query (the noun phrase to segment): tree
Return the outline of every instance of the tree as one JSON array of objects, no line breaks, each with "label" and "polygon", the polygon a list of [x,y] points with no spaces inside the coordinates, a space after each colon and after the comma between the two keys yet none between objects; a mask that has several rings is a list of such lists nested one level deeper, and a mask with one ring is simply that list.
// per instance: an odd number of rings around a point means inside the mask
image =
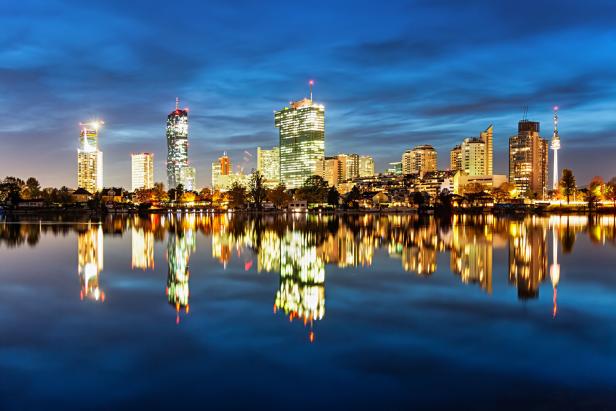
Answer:
[{"label": "tree", "polygon": [[327,200],[328,204],[333,206],[336,207],[339,205],[340,194],[336,188],[335,187],[331,187],[328,192],[327,196]]},{"label": "tree", "polygon": [[239,209],[244,207],[246,202],[247,195],[247,191],[245,187],[236,181],[232,184],[231,188],[228,193],[229,197],[230,206],[234,209]]},{"label": "tree", "polygon": [[309,203],[323,203],[326,201],[328,189],[329,187],[327,183],[321,176],[314,175],[307,178],[304,184],[301,188],[297,190],[296,194],[299,200],[305,200]]},{"label": "tree", "polygon": [[576,181],[574,175],[570,169],[563,169],[562,176],[560,183],[561,188],[563,189],[563,193],[567,199],[568,205],[570,201],[570,196],[575,192],[576,186]]},{"label": "tree", "polygon": [[255,205],[258,211],[262,209],[262,204],[265,199],[267,194],[267,190],[264,185],[264,176],[260,171],[256,170],[252,174],[250,178],[249,187],[249,192]]},{"label": "tree", "polygon": [[357,185],[356,184],[346,196],[345,201],[348,205],[354,208],[358,208],[358,201],[359,201],[361,197],[361,193]]},{"label": "tree", "polygon": [[27,193],[28,198],[32,199],[40,197],[41,193],[41,188],[39,183],[37,179],[33,177],[31,177],[26,180],[25,186]]},{"label": "tree", "polygon": [[17,203],[21,198],[21,194],[25,185],[25,183],[21,179],[14,177],[6,177],[0,184],[0,201],[9,201],[12,203]]},{"label": "tree", "polygon": [[168,193],[164,190],[164,186],[162,182],[156,182],[153,187],[152,192],[153,200],[157,202],[164,202],[162,203],[169,201],[169,197]]},{"label": "tree", "polygon": [[585,192],[585,198],[587,202],[588,206],[588,211],[591,212],[597,208],[599,201],[599,197],[595,192],[595,190],[590,189],[586,189]]},{"label": "tree", "polygon": [[614,177],[606,184],[604,193],[605,199],[613,202],[614,210],[616,213],[616,177]]},{"label": "tree", "polygon": [[508,182],[504,182],[499,187],[492,189],[492,193],[495,199],[500,202],[503,202],[511,199],[513,193],[515,189],[515,185]]},{"label": "tree", "polygon": [[277,208],[281,208],[286,207],[290,200],[291,200],[291,196],[286,192],[286,188],[283,184],[279,184],[276,188],[267,192],[267,200],[274,204]]},{"label": "tree", "polygon": [[593,192],[595,196],[597,196],[599,200],[602,199],[605,185],[603,178],[599,176],[594,176],[589,185],[589,190]]}]

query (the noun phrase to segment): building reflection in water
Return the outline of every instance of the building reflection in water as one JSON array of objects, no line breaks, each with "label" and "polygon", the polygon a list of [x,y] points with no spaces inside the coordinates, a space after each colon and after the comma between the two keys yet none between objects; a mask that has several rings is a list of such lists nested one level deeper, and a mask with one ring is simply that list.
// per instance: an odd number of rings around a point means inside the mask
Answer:
[{"label": "building reflection in water", "polygon": [[485,225],[480,227],[469,225],[454,225],[452,229],[451,241],[450,264],[450,268],[453,273],[459,275],[462,282],[466,284],[470,283],[477,284],[488,293],[492,293],[493,242],[493,235],[490,225]]},{"label": "building reflection in water", "polygon": [[101,226],[88,224],[86,231],[78,231],[78,273],[81,285],[80,296],[80,300],[86,298],[101,302],[105,300],[105,293],[100,289],[99,280],[100,274],[103,269],[103,260],[104,256],[103,243],[103,230]]},{"label": "building reflection in water", "polygon": [[540,225],[528,224],[524,221],[512,221],[510,225],[509,268],[509,281],[517,287],[519,299],[525,299],[538,298],[540,283],[545,280],[548,270],[548,251],[546,247],[547,229],[544,225]]},{"label": "building reflection in water", "polygon": [[323,319],[325,314],[325,264],[318,254],[313,235],[309,233],[288,230],[280,241],[280,281],[279,288],[276,294],[274,305],[274,312],[282,311],[288,317],[290,322],[298,319],[303,322],[305,326],[309,327],[309,339],[312,343],[315,338],[313,323]]},{"label": "building reflection in water", "polygon": [[139,269],[143,270],[154,269],[154,234],[151,230],[147,230],[141,227],[137,227],[133,226],[131,230],[132,232],[132,269]]},{"label": "building reflection in water", "polygon": [[166,293],[168,301],[176,310],[176,323],[180,323],[180,314],[183,310],[187,315],[189,312],[189,280],[190,274],[189,261],[191,253],[195,251],[196,247],[196,238],[194,229],[190,227],[190,221],[188,229],[183,223],[183,221],[178,221],[169,231],[167,247],[168,271]]}]

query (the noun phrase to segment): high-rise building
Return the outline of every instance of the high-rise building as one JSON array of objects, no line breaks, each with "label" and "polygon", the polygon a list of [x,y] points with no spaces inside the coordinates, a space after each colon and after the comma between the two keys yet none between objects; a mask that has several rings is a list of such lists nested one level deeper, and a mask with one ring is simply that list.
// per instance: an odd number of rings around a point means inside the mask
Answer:
[{"label": "high-rise building", "polygon": [[329,186],[336,186],[342,181],[340,177],[340,160],[338,156],[336,157],[327,157],[320,159],[316,161],[315,166],[314,174],[320,176],[327,182]]},{"label": "high-rise building", "polygon": [[485,147],[485,157],[484,161],[485,165],[485,171],[482,175],[493,175],[493,126],[491,123],[486,130],[480,133],[480,140],[484,141]]},{"label": "high-rise building", "polygon": [[370,156],[364,155],[359,157],[359,177],[370,177],[374,176],[375,172],[374,159]]},{"label": "high-rise building", "polygon": [[263,175],[265,187],[274,188],[280,183],[280,152],[279,147],[273,147],[272,149],[268,150],[257,147],[257,170]]},{"label": "high-rise building", "polygon": [[132,187],[133,192],[139,189],[149,189],[154,187],[154,163],[153,161],[154,153],[139,153],[137,154],[131,154]]},{"label": "high-rise building", "polygon": [[98,133],[100,128],[104,123],[100,121],[85,123],[81,123],[80,140],[78,151],[78,187],[86,190],[93,194],[103,189],[103,155],[98,146]]},{"label": "high-rise building", "polygon": [[401,162],[390,162],[389,165],[390,167],[386,169],[387,174],[391,174],[398,175],[403,174],[403,163]]},{"label": "high-rise building", "polygon": [[540,123],[526,120],[521,120],[518,124],[518,134],[509,138],[509,182],[513,183],[521,194],[526,197],[533,196],[539,198],[544,198],[547,185],[548,161],[548,142],[540,136]]},{"label": "high-rise building", "polygon": [[325,137],[325,106],[313,102],[312,98],[306,98],[296,102],[291,102],[289,106],[275,112],[274,123],[279,130],[280,148],[280,180],[289,189],[301,187],[309,176],[313,174],[317,160],[322,159],[325,153],[324,147]]},{"label": "high-rise building", "polygon": [[421,176],[428,172],[436,171],[437,167],[437,151],[430,145],[421,145],[405,152],[402,157],[402,174],[417,174]]},{"label": "high-rise building", "polygon": [[461,145],[457,145],[452,149],[450,151],[450,170],[454,171],[461,170],[462,170],[462,147]]},{"label": "high-rise building", "polygon": [[212,163],[212,188],[215,190],[227,191],[232,187],[235,182],[243,186],[247,187],[249,183],[249,177],[241,172],[235,174],[232,170],[232,162],[225,152],[218,160]]},{"label": "high-rise building", "polygon": [[474,176],[486,175],[486,145],[483,140],[475,138],[466,138],[461,145],[461,153],[462,169],[467,175]]},{"label": "high-rise building", "polygon": [[553,190],[558,190],[559,185],[558,166],[558,151],[561,147],[560,142],[560,138],[558,132],[558,106],[554,106],[554,130],[551,142],[551,148],[553,151],[553,187],[552,185]]},{"label": "high-rise building", "polygon": [[176,99],[176,109],[170,113],[167,118],[166,132],[167,144],[167,166],[168,188],[176,188],[179,184],[183,183],[181,177],[182,169],[188,166],[188,109],[179,109],[179,100]]}]

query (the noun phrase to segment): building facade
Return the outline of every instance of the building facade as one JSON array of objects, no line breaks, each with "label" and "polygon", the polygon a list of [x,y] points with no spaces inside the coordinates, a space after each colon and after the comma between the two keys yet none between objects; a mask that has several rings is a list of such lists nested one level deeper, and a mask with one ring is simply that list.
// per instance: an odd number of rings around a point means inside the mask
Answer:
[{"label": "building facade", "polygon": [[137,154],[131,154],[131,168],[132,182],[131,186],[133,192],[139,189],[149,189],[154,187],[154,153],[139,153]]},{"label": "building facade", "polygon": [[452,149],[450,151],[450,165],[449,169],[452,171],[462,170],[462,149],[461,145],[457,145]]},{"label": "building facade", "polygon": [[485,171],[483,175],[493,175],[493,126],[491,123],[486,130],[480,133],[480,140],[484,142],[485,146],[485,157],[484,161],[485,165]]},{"label": "building facade", "polygon": [[280,152],[279,147],[273,147],[272,149],[268,150],[257,147],[257,170],[263,175],[265,186],[269,188],[275,188],[280,182]]},{"label": "building facade", "polygon": [[80,123],[80,141],[78,151],[78,175],[77,182],[78,188],[82,188],[93,194],[103,189],[103,155],[98,146],[98,132],[103,123],[95,121],[88,123]]},{"label": "building facade", "polygon": [[327,182],[329,186],[336,186],[342,182],[340,174],[340,160],[338,156],[336,157],[326,157],[322,159],[317,160],[315,164],[315,169],[314,174],[320,176]]},{"label": "building facade", "polygon": [[461,145],[461,153],[462,171],[469,175],[473,176],[486,175],[486,145],[483,140],[474,138],[466,138]]},{"label": "building facade", "polygon": [[375,169],[374,160],[371,156],[364,155],[359,157],[359,178],[368,177],[372,177],[375,173]]},{"label": "building facade", "polygon": [[180,175],[181,183],[185,191],[197,191],[196,182],[196,168],[188,166],[181,169]]},{"label": "building facade", "polygon": [[430,145],[421,145],[405,152],[402,157],[402,174],[417,174],[421,176],[428,172],[437,171],[437,151]]},{"label": "building facade", "polygon": [[548,169],[548,142],[540,136],[540,123],[526,120],[523,120],[518,123],[518,134],[509,138],[509,182],[514,184],[521,195],[525,197],[534,197],[542,199],[546,196]]},{"label": "building facade", "polygon": [[168,188],[176,188],[179,184],[183,184],[181,177],[182,170],[188,166],[188,109],[179,109],[179,103],[176,99],[176,109],[169,114],[167,118],[166,130],[167,148],[167,166]]},{"label": "building facade", "polygon": [[304,99],[293,103],[275,113],[274,120],[275,127],[279,129],[280,165],[280,180],[289,190],[301,187],[309,176],[313,174],[317,160],[324,158],[325,126],[325,109],[323,105],[314,103],[312,99]]}]

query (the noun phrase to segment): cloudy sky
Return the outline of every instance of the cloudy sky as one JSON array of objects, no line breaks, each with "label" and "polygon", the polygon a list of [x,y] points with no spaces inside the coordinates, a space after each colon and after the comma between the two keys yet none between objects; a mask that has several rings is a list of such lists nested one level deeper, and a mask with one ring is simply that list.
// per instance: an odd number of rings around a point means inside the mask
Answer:
[{"label": "cloudy sky", "polygon": [[527,105],[529,119],[542,122],[542,136],[551,137],[551,107],[561,106],[561,165],[573,168],[581,184],[595,176],[616,177],[616,2],[611,0],[509,1],[477,0],[350,1],[144,0],[26,0],[0,3],[0,175],[37,176],[44,186],[75,186],[78,122],[94,118],[106,120],[99,142],[104,155],[105,185],[130,186],[130,152],[154,151],[157,181],[166,181],[164,124],[177,95],[190,110],[190,161],[197,169],[198,186],[209,184],[211,161],[225,151],[249,172],[253,165],[257,146],[276,146],[278,136],[273,124],[273,111],[307,94],[307,79],[315,78],[315,99],[326,105],[326,153],[355,152],[374,155],[379,172],[398,159],[404,150],[419,144],[432,144],[439,151],[439,166],[447,167],[449,149],[463,138],[477,134],[491,123],[495,125],[495,173],[507,173],[507,143]]}]

